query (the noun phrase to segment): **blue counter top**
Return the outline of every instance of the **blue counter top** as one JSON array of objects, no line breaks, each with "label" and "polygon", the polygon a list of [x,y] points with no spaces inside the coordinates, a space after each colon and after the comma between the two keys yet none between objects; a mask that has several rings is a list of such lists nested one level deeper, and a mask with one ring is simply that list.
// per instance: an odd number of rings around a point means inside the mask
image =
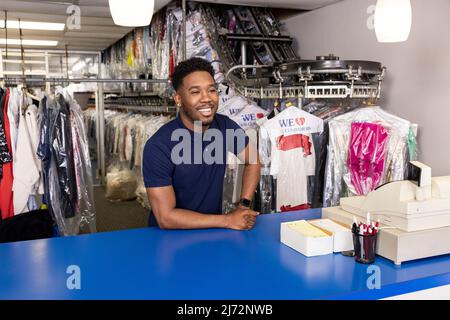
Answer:
[{"label": "blue counter top", "polygon": [[[307,258],[280,242],[280,222],[321,217],[321,209],[302,211],[259,216],[254,229],[247,231],[238,231],[219,229],[197,230],[160,230],[156,228],[149,228],[4,244],[0,244],[0,299],[207,299],[376,299],[423,289],[450,284],[450,255],[403,263],[401,267],[396,266],[390,261],[378,256],[375,262],[381,277],[381,289],[368,290],[367,279],[371,276],[366,265],[356,263],[353,258],[337,254]],[[80,289],[68,290],[67,281],[71,274],[67,274],[67,268],[73,265],[80,267]]]}]

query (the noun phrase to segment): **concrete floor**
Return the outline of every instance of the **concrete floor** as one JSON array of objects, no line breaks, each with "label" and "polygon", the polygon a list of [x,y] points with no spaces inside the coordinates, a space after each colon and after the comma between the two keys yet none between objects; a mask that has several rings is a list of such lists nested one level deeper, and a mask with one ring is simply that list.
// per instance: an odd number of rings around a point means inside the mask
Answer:
[{"label": "concrete floor", "polygon": [[144,208],[135,200],[130,201],[112,202],[105,198],[105,187],[98,186],[94,188],[94,198],[96,210],[97,232],[101,232],[148,227],[148,211]]}]

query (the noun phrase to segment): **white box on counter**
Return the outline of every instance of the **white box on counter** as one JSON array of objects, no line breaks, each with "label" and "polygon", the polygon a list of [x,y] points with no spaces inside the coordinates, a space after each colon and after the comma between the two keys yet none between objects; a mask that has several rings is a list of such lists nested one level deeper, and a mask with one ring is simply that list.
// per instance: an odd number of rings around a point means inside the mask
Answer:
[{"label": "white box on counter", "polygon": [[[297,221],[293,221],[282,223],[281,222],[280,241],[286,245],[308,257],[330,254],[333,253],[333,237],[332,233],[314,226],[303,220],[299,220]],[[317,236],[310,236],[315,235]]]},{"label": "white box on counter", "polygon": [[308,222],[324,230],[331,232],[333,235],[333,251],[338,252],[349,251],[354,249],[353,240],[353,236],[350,228],[343,224],[333,220],[329,219],[319,219],[315,220],[309,220]]}]

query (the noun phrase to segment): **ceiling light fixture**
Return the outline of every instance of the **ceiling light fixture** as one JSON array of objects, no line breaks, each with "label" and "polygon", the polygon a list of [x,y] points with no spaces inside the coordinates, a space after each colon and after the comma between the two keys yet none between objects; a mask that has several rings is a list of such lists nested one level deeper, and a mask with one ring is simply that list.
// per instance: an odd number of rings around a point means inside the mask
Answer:
[{"label": "ceiling light fixture", "polygon": [[115,24],[120,26],[131,27],[148,26],[150,23],[153,15],[154,7],[154,0],[109,0],[109,6],[111,14]]},{"label": "ceiling light fixture", "polygon": [[[20,21],[20,29],[39,30],[59,31],[63,31],[65,27],[65,23],[56,23],[40,22],[24,21]],[[7,25],[8,29],[19,29],[19,21],[17,20],[7,20]],[[5,20],[0,20],[0,26],[2,26],[2,28],[5,28]]]},{"label": "ceiling light fixture", "polygon": [[[27,46],[57,46],[58,42],[59,41],[47,40],[28,40],[24,39],[26,40],[22,40],[22,45]],[[16,45],[20,47],[21,43],[20,39],[8,39],[7,41],[7,45]],[[0,38],[0,45],[6,45],[6,39],[2,38]]]},{"label": "ceiling light fixture", "polygon": [[411,28],[412,20],[412,10],[410,0],[377,0],[374,19],[375,32],[378,42],[388,43],[399,42],[407,41]]}]

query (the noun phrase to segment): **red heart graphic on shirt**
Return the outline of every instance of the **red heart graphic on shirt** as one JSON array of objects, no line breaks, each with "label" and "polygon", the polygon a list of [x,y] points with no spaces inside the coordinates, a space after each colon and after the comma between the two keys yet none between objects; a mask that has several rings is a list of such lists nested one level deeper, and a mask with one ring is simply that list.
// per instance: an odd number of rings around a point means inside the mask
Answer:
[{"label": "red heart graphic on shirt", "polygon": [[306,121],[304,117],[300,117],[302,118],[296,118],[295,121],[299,126],[302,126],[305,122]]},{"label": "red heart graphic on shirt", "polygon": [[257,113],[256,116],[257,120],[258,119],[264,118],[264,114],[262,113]]}]

